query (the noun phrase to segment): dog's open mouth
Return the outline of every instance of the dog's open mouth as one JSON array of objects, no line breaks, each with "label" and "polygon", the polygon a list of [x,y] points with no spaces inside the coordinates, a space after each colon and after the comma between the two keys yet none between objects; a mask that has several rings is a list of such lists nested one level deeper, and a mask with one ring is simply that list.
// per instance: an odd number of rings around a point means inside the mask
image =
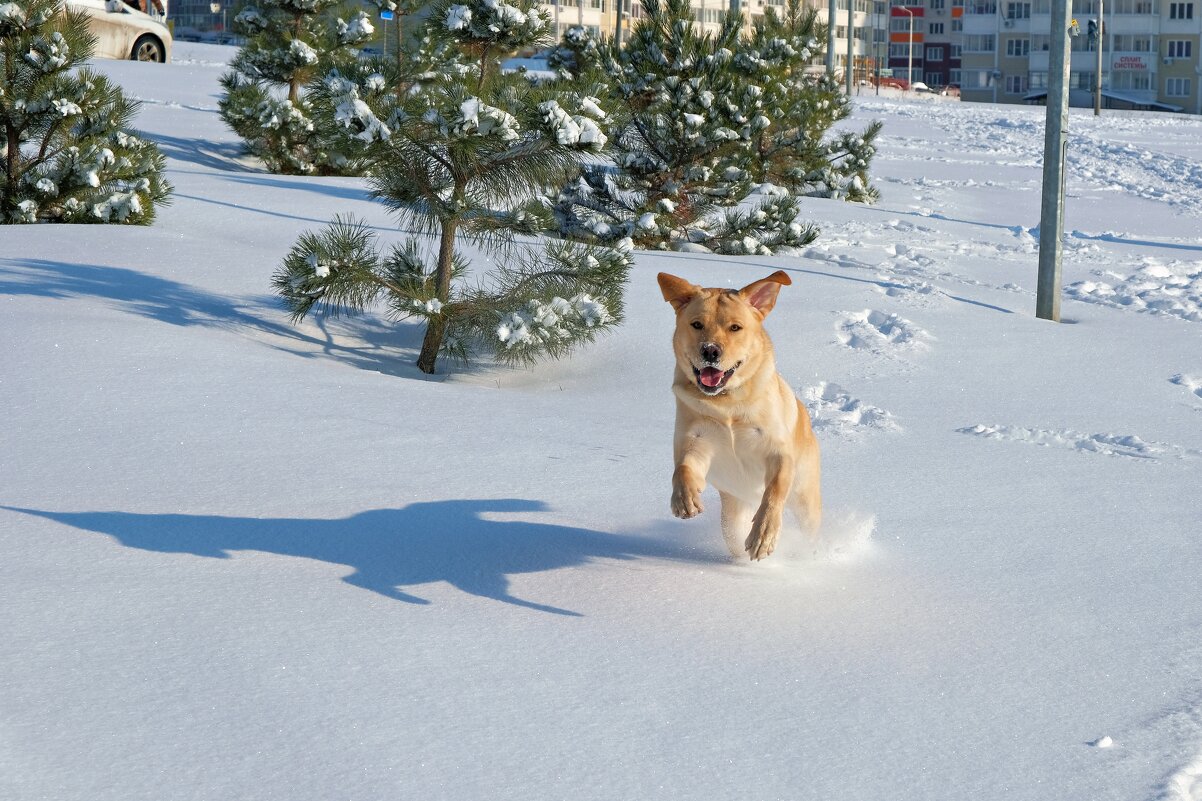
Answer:
[{"label": "dog's open mouth", "polygon": [[741,362],[733,367],[725,371],[711,366],[707,366],[699,369],[694,367],[694,373],[697,384],[700,390],[707,395],[719,394],[724,388],[736,369],[740,366]]}]

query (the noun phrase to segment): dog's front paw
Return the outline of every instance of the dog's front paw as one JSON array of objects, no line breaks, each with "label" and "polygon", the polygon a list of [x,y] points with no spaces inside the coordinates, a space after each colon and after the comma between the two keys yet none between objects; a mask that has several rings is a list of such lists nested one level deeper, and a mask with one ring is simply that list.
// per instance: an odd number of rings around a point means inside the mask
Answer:
[{"label": "dog's front paw", "polygon": [[701,489],[679,482],[675,482],[671,500],[671,509],[674,516],[683,519],[692,518],[702,513],[704,509],[701,500]]},{"label": "dog's front paw", "polygon": [[756,561],[763,559],[772,554],[778,541],[781,527],[779,520],[774,523],[764,520],[758,520],[754,522],[751,532],[746,541],[745,546],[751,560]]}]

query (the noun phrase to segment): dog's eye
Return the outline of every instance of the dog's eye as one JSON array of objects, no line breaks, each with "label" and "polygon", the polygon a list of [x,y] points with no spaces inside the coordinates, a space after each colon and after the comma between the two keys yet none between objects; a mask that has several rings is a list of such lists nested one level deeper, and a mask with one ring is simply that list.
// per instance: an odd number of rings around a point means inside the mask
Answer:
[{"label": "dog's eye", "polygon": [[738,324],[732,324],[729,330],[733,332],[736,332],[742,330],[742,326]]},{"label": "dog's eye", "polygon": [[703,328],[703,324],[699,321],[694,321],[691,325],[693,329],[700,330]]}]

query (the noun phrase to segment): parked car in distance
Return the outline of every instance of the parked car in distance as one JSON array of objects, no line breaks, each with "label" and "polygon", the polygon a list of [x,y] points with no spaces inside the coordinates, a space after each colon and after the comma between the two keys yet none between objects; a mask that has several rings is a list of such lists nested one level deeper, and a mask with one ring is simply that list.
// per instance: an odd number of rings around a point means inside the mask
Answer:
[{"label": "parked car in distance", "polygon": [[909,87],[914,91],[920,93],[931,93],[932,91],[928,85],[920,81],[915,81]]},{"label": "parked car in distance", "polygon": [[939,94],[950,97],[960,97],[961,91],[959,84],[949,84],[940,90]]},{"label": "parked car in distance", "polygon": [[879,80],[879,87],[889,87],[903,90],[907,90],[910,88],[910,84],[908,80],[894,77],[881,77]]},{"label": "parked car in distance", "polygon": [[164,63],[169,60],[172,44],[172,35],[163,23],[119,0],[68,0],[68,6],[74,10],[82,11],[88,16],[90,32],[97,38],[96,57],[118,59],[128,59]]}]

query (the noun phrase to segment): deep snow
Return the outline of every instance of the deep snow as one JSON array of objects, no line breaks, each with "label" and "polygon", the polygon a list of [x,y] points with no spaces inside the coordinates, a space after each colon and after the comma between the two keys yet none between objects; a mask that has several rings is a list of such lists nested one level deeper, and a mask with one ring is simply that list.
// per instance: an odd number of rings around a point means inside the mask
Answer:
[{"label": "deep snow", "polygon": [[[292,325],[269,294],[269,276],[299,233],[350,211],[390,234],[396,227],[356,180],[267,176],[246,159],[216,114],[217,78],[232,49],[180,43],[172,66],[102,61],[98,66],[145,102],[137,124],[167,152],[176,201],[153,227],[0,227],[0,405],[0,631],[0,799],[72,801],[415,799],[1007,799],[1199,801],[1202,786],[1202,119],[1183,116],[1072,112],[1066,221],[1064,325],[1033,318],[1043,109],[858,95],[854,125],[885,120],[874,170],[884,197],[875,207],[805,201],[823,236],[799,257],[754,258],[638,253],[624,327],[571,359],[522,372],[482,365],[425,379],[412,365],[421,332],[374,316]],[[769,321],[782,373],[812,408],[823,449],[828,531],[816,554],[795,531],[782,554],[756,565],[726,559],[712,494],[702,518],[676,522],[667,511],[672,420],[670,314],[654,283],[661,269],[710,285],[741,286],[778,268],[793,276]]]}]

